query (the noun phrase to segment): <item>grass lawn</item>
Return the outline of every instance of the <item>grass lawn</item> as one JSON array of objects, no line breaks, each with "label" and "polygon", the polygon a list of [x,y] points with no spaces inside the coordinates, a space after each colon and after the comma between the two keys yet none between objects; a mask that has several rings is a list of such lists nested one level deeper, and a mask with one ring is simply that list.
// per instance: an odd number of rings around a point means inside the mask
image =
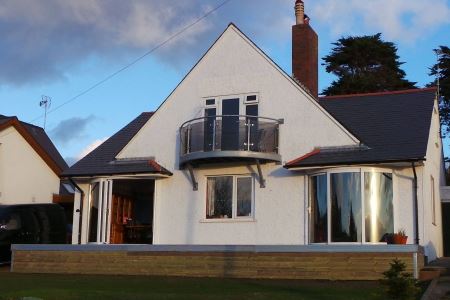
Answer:
[{"label": "grass lawn", "polygon": [[336,300],[343,299],[347,300],[356,299],[383,299],[380,285],[376,282],[339,282],[317,281],[301,281],[285,280],[281,281],[261,280],[225,279],[152,277],[136,276],[102,276],[15,274],[4,272],[0,274],[0,300],[15,300],[24,297],[33,297],[47,300],[56,299],[134,299],[240,299],[281,299],[285,300],[292,299],[300,300],[305,299],[331,299]]}]

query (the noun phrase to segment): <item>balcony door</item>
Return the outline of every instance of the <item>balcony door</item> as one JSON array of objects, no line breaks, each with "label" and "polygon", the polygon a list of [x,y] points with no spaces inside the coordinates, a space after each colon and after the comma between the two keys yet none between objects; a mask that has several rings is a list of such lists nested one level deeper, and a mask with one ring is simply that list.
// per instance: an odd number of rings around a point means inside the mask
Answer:
[{"label": "balcony door", "polygon": [[224,150],[239,150],[239,115],[240,111],[239,106],[239,97],[234,99],[222,99],[222,113],[223,117],[222,122],[222,126],[221,149]]}]

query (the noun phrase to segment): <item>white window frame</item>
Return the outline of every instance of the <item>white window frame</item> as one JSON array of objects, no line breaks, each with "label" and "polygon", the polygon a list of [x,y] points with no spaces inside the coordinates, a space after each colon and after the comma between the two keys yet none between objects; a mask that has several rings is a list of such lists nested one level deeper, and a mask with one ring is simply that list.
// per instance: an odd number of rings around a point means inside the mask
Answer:
[{"label": "white window frame", "polygon": [[[204,203],[205,203],[204,210],[204,220],[202,221],[213,222],[233,221],[240,220],[254,220],[255,216],[255,178],[254,174],[223,174],[219,175],[205,175],[205,195],[206,195]],[[215,218],[207,218],[207,202],[208,201],[207,197],[208,193],[207,190],[208,178],[217,178],[220,177],[233,177],[232,198],[232,217],[227,219]],[[237,216],[237,178],[251,178],[251,212],[250,216]]]},{"label": "white window frame", "polygon": [[[205,109],[210,108],[216,108],[216,114],[218,115],[222,115],[222,102],[223,100],[232,99],[239,99],[239,115],[246,115],[246,106],[249,105],[259,105],[261,99],[259,93],[255,92],[256,93],[246,93],[236,94],[217,96],[203,97],[204,105],[203,103],[204,109]],[[213,105],[206,105],[206,100],[210,100],[208,99],[215,99],[215,104]],[[256,97],[256,101],[247,101],[247,96],[251,96],[253,95],[257,96]],[[204,114],[204,110],[203,111],[203,116],[205,116]]]},{"label": "white window frame", "polygon": [[[316,245],[326,244],[335,245],[359,245],[364,244],[368,245],[387,244],[384,242],[366,242],[365,229],[365,204],[364,181],[365,172],[370,173],[370,172],[379,173],[389,173],[392,177],[392,191],[393,195],[392,199],[393,211],[393,227],[395,231],[395,203],[396,195],[394,179],[394,172],[392,169],[378,168],[372,168],[368,167],[366,168],[339,168],[323,170],[314,173],[308,174],[308,212],[307,210],[308,218],[308,243]],[[361,242],[332,242],[331,237],[332,222],[331,209],[331,174],[339,174],[342,173],[360,173],[361,207],[361,231]],[[311,212],[312,202],[311,191],[309,190],[310,184],[310,178],[315,176],[324,175],[326,174],[327,178],[327,243],[317,243],[311,242],[310,231],[311,233]]]}]

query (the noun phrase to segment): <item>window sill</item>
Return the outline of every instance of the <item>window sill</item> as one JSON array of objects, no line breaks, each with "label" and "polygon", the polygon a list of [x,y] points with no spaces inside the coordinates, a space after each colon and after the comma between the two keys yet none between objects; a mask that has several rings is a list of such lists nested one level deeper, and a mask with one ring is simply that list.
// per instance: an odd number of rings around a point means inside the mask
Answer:
[{"label": "window sill", "polygon": [[235,218],[236,219],[230,218],[226,219],[202,219],[201,218],[200,223],[249,223],[256,222],[256,219],[252,218],[243,218],[239,219]]}]

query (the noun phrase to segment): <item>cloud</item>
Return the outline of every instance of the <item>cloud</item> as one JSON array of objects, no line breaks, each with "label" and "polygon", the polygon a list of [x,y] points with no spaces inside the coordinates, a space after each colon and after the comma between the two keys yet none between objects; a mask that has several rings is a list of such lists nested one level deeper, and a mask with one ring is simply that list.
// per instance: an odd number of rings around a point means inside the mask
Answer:
[{"label": "cloud", "polygon": [[[151,49],[219,4],[222,0],[127,0],[79,0],[75,1],[55,0],[16,0],[0,2],[0,11],[0,85],[18,85],[44,83],[67,79],[81,66],[92,59],[99,59],[115,67],[120,67]],[[450,11],[448,0],[372,0],[368,1],[354,0],[317,0],[305,1],[307,13],[311,16],[313,25],[331,32],[333,36],[381,32],[389,39],[414,43],[450,22]],[[290,39],[290,25],[294,23],[294,0],[231,0],[228,4],[152,54],[160,61],[175,68],[190,66],[210,45],[229,22],[234,22],[267,50],[275,43],[283,45]]]},{"label": "cloud", "polygon": [[363,33],[354,31],[359,30],[377,32],[382,32],[387,38],[412,44],[431,34],[440,27],[450,24],[450,6],[447,0],[372,0],[368,1],[354,0],[343,1],[333,0],[318,0],[311,3],[311,10],[310,14],[313,20],[328,28],[334,36],[358,34]]},{"label": "cloud", "polygon": [[83,149],[78,155],[77,158],[78,160],[81,159],[91,152],[99,146],[108,139],[108,137],[104,137],[106,138],[98,139],[94,141]]},{"label": "cloud", "polygon": [[92,115],[84,118],[80,117],[75,117],[64,120],[59,123],[56,127],[52,129],[49,133],[53,140],[54,140],[61,145],[66,145],[73,141],[77,140],[84,137],[87,128],[89,124],[97,118]]},{"label": "cloud", "polygon": [[[17,85],[47,82],[69,78],[69,73],[75,71],[78,66],[92,58],[100,58],[109,62],[122,64],[154,47],[201,16],[207,11],[222,2],[218,0],[128,0],[79,0],[75,1],[55,0],[15,0],[1,2],[0,7],[0,71],[0,85]],[[233,21],[251,31],[255,36],[289,37],[290,31],[285,25],[293,20],[293,1],[286,0],[244,1],[233,0],[226,5],[157,51],[155,55],[164,62],[174,67],[187,62],[191,65],[193,57],[198,57],[211,43],[229,22]]]},{"label": "cloud", "polygon": [[79,159],[75,157],[66,157],[64,158],[69,167],[73,166]]}]

